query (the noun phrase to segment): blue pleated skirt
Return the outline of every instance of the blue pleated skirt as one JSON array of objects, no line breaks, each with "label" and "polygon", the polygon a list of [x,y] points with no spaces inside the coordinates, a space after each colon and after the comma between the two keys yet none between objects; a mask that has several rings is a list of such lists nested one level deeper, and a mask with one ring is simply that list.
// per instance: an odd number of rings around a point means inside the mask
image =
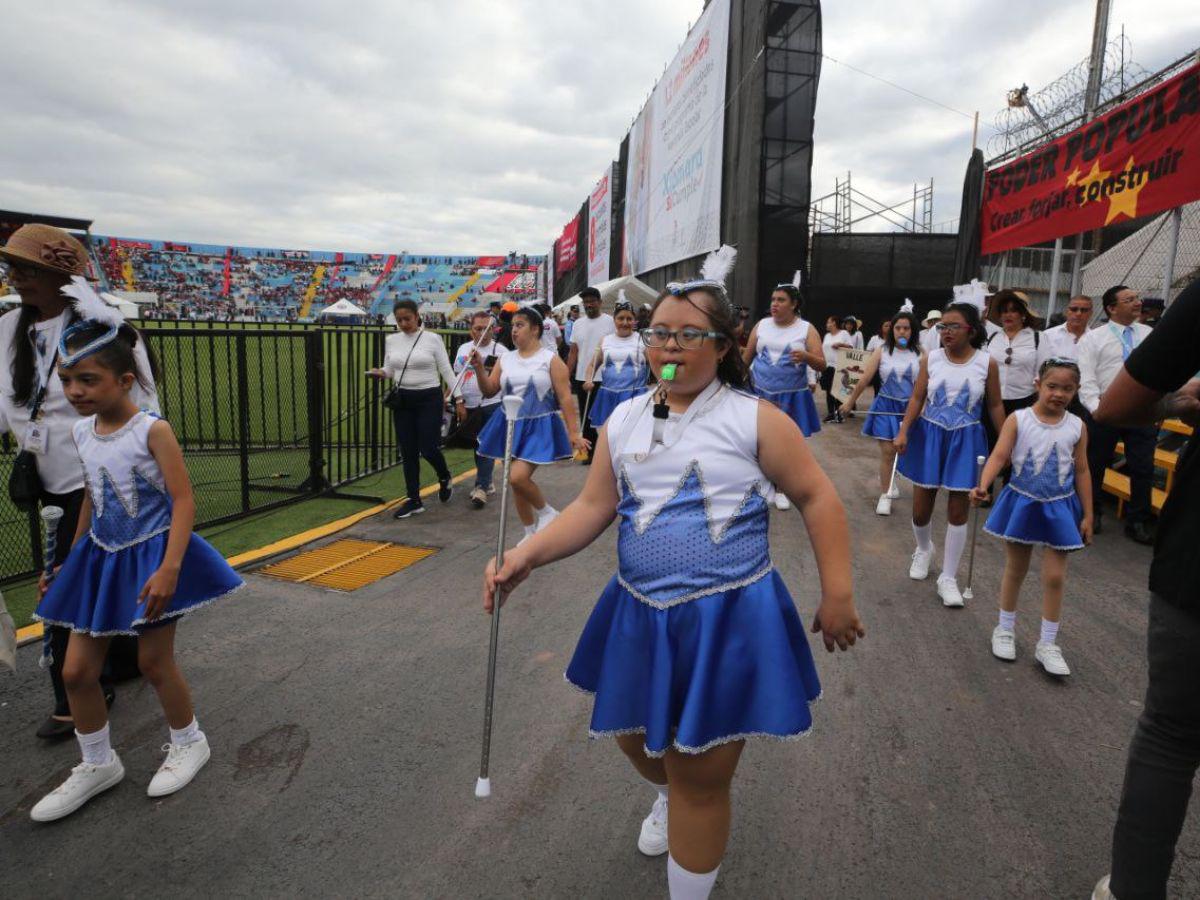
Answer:
[{"label": "blue pleated skirt", "polygon": [[891,441],[896,437],[908,404],[906,401],[876,395],[867,414],[862,431],[863,435],[880,440]]},{"label": "blue pleated skirt", "polygon": [[146,583],[159,567],[165,554],[169,534],[165,532],[118,551],[105,551],[86,534],[72,549],[56,578],[34,612],[34,619],[94,636],[136,635],[147,628],[166,623],[241,588],[243,581],[218,552],[199,536],[193,534],[184,554],[175,594],[160,617],[152,621],[145,618],[145,604],[138,599]]},{"label": "blue pleated skirt", "polygon": [[811,390],[806,389],[776,393],[756,389],[754,393],[775,405],[796,423],[806,438],[821,431],[820,419]]},{"label": "blue pleated skirt", "polygon": [[645,393],[650,389],[646,384],[637,387],[623,390],[611,390],[602,386],[597,387],[594,392],[589,409],[588,417],[591,424],[594,428],[598,429],[604,424],[611,413],[620,403]]},{"label": "blue pleated skirt", "polygon": [[646,755],[661,756],[669,749],[695,754],[727,742],[753,737],[799,738],[812,727],[809,704],[820,696],[820,685],[806,634],[794,604],[780,576],[774,570],[747,586],[659,609],[637,599],[613,577],[590,616],[565,674],[569,683],[595,696],[589,735],[599,737],[643,732]]},{"label": "blue pleated skirt", "polygon": [[978,423],[955,429],[945,429],[919,416],[911,427],[906,451],[899,457],[897,471],[915,484],[927,488],[943,488],[955,491],[968,491],[977,484],[977,456],[988,456],[987,440],[982,424]]},{"label": "blue pleated skirt", "polygon": [[[545,464],[574,456],[563,418],[558,412],[531,418],[518,419],[515,424],[513,444],[513,458],[536,464]],[[505,447],[507,420],[504,410],[500,407],[488,420],[480,431],[478,438],[478,453],[482,456],[503,460]]]},{"label": "blue pleated skirt", "polygon": [[1038,500],[1016,490],[1010,485],[1006,485],[999,495],[983,527],[986,532],[1006,540],[1033,545],[1042,545],[1063,551],[1083,549],[1084,545],[1079,525],[1083,517],[1082,504],[1076,494],[1048,501]]}]

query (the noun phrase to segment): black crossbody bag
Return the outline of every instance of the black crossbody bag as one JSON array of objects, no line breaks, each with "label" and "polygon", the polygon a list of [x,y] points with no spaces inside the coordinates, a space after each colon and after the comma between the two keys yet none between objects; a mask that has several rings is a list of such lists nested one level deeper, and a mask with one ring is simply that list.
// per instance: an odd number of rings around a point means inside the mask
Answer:
[{"label": "black crossbody bag", "polygon": [[401,376],[385,396],[383,402],[386,407],[393,410],[403,410],[408,408],[407,398],[410,391],[400,386],[412,355],[424,334],[424,329],[422,328],[415,339],[407,355],[402,368]]},{"label": "black crossbody bag", "polygon": [[[22,448],[13,459],[8,485],[10,500],[20,511],[27,512],[35,510],[44,488],[37,465],[37,454]],[[58,355],[56,350],[45,382],[37,394],[30,415],[30,424],[37,423]]]}]

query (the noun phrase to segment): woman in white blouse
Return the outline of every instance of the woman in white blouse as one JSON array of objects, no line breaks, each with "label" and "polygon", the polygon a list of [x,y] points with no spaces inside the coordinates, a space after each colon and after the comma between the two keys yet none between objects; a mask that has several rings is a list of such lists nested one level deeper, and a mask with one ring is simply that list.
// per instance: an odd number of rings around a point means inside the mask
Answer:
[{"label": "woman in white blouse", "polygon": [[1032,405],[1036,397],[1035,379],[1040,336],[1036,328],[1039,322],[1029,309],[1026,297],[1017,291],[1002,290],[992,298],[991,313],[1001,330],[990,336],[987,343],[988,353],[996,360],[1000,375],[1001,395],[1006,415]]},{"label": "woman in white blouse", "polygon": [[456,381],[442,338],[423,329],[416,302],[402,299],[393,306],[398,331],[386,338],[384,366],[368,371],[373,377],[391,379],[394,387],[384,402],[392,409],[398,445],[402,455],[407,498],[396,510],[393,518],[400,519],[424,512],[420,492],[420,461],[422,457],[432,466],[439,480],[439,499],[445,504],[452,497],[451,474],[440,448],[442,415],[447,391]]}]

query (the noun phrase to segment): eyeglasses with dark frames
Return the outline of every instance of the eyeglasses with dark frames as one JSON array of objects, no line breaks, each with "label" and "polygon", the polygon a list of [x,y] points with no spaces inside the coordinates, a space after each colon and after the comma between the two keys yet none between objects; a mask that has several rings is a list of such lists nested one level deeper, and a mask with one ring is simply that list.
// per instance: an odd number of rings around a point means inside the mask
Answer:
[{"label": "eyeglasses with dark frames", "polygon": [[723,336],[720,332],[692,327],[685,327],[676,331],[669,330],[661,325],[640,330],[639,334],[644,344],[649,348],[657,349],[665,347],[669,341],[673,338],[680,349],[687,350],[699,349],[706,339],[715,339]]}]

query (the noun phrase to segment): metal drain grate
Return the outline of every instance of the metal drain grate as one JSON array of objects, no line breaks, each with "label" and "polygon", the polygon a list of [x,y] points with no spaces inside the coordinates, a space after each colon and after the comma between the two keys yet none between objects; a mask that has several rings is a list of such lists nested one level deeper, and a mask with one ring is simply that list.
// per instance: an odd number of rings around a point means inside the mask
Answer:
[{"label": "metal drain grate", "polygon": [[295,556],[260,569],[260,574],[297,583],[316,585],[346,592],[354,591],[398,572],[436,552],[429,548],[404,546],[391,543],[345,539]]}]

